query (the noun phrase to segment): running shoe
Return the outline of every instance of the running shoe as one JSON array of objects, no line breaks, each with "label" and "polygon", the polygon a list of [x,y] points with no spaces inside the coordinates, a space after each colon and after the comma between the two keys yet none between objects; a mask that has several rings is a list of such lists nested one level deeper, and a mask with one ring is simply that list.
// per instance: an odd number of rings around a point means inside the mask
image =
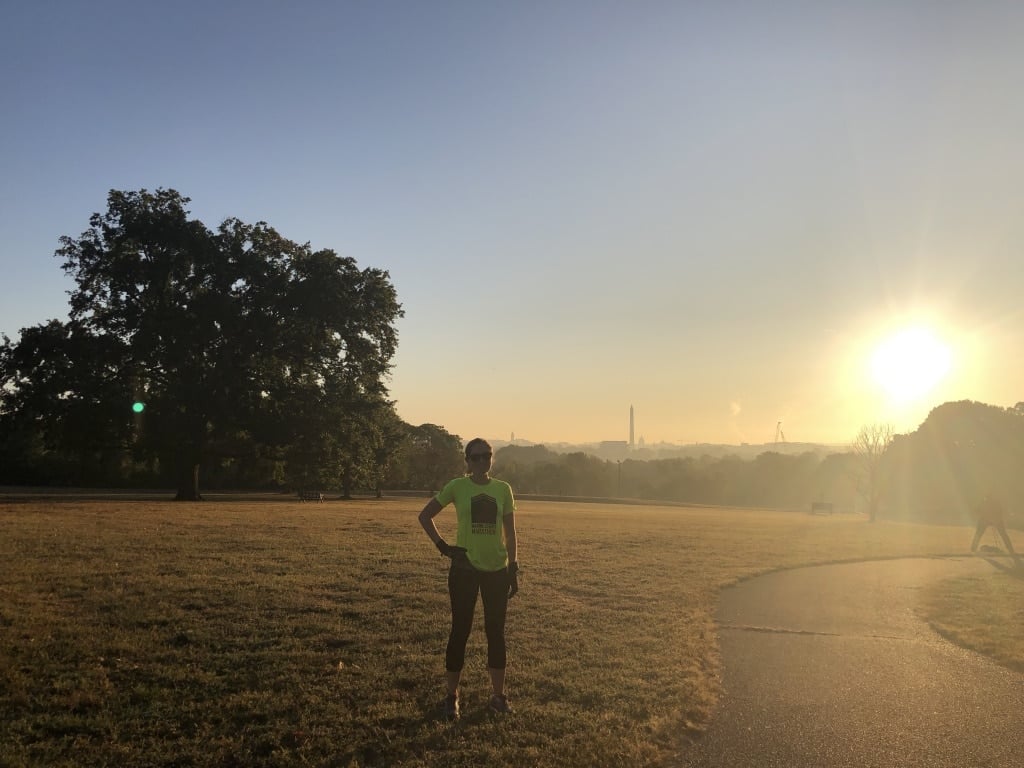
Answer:
[{"label": "running shoe", "polygon": [[460,716],[460,705],[457,695],[447,695],[443,701],[442,706],[445,717],[451,720],[457,720]]},{"label": "running shoe", "polygon": [[489,707],[492,711],[505,714],[512,712],[512,708],[505,695],[497,694],[493,694],[490,699],[489,703]]}]

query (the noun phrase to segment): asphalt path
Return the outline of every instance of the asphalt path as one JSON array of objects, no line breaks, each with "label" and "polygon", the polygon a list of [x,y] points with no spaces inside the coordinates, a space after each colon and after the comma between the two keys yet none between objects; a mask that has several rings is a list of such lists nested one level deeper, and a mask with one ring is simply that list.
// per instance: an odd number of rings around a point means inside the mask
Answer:
[{"label": "asphalt path", "polygon": [[798,768],[805,766],[873,768],[1024,767],[1024,676],[942,639],[922,620],[918,607],[923,588],[937,580],[1008,568],[1008,562],[980,557],[893,560],[795,569],[752,579],[722,592],[717,615],[723,664],[723,697],[706,733],[683,756],[683,766]]}]

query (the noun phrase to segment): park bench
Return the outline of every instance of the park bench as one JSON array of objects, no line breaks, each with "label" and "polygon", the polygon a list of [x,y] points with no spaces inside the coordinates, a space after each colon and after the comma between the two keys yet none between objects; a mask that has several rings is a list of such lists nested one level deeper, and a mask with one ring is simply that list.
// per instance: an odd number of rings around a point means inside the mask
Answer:
[{"label": "park bench", "polygon": [[323,493],[316,491],[299,491],[298,494],[299,499],[303,502],[308,501],[324,502],[324,497]]},{"label": "park bench", "polygon": [[829,502],[812,502],[811,507],[811,514],[823,513],[833,514],[833,504]]}]

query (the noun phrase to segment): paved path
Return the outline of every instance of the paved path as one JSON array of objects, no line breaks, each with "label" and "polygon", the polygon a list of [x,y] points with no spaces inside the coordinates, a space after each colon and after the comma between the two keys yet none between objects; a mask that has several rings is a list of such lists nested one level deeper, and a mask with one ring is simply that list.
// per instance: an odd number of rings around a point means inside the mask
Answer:
[{"label": "paved path", "polygon": [[915,559],[815,567],[785,571],[750,580],[722,593],[718,614],[724,669],[724,695],[707,733],[684,756],[683,766],[821,768],[967,767],[1018,768],[1024,765],[1024,676],[941,639],[919,617],[916,608],[922,588],[933,581],[956,576],[993,571],[999,564],[980,557]]}]

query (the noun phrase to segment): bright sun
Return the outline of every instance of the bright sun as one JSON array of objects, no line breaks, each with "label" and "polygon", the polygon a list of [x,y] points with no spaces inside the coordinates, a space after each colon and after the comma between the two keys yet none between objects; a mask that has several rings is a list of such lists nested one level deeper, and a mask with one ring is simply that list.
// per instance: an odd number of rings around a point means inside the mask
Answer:
[{"label": "bright sun", "polygon": [[871,368],[874,379],[892,400],[903,403],[907,403],[921,398],[933,389],[949,372],[951,365],[951,353],[949,347],[927,328],[913,327],[899,331],[881,342],[876,349],[871,360]]}]

